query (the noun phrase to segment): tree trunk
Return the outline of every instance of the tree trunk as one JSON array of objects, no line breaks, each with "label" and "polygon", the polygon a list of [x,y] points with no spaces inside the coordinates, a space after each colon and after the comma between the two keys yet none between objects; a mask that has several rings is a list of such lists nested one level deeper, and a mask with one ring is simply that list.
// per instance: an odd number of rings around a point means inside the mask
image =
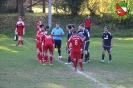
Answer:
[{"label": "tree trunk", "polygon": [[29,10],[32,11],[32,5],[31,7],[32,3],[32,0],[29,1],[31,8],[30,6]]},{"label": "tree trunk", "polygon": [[18,0],[16,0],[16,12],[18,12]]},{"label": "tree trunk", "polygon": [[45,0],[42,0],[43,4],[43,13],[45,13]]},{"label": "tree trunk", "polygon": [[23,0],[18,0],[18,15],[20,16],[24,16],[25,15],[24,12]]}]

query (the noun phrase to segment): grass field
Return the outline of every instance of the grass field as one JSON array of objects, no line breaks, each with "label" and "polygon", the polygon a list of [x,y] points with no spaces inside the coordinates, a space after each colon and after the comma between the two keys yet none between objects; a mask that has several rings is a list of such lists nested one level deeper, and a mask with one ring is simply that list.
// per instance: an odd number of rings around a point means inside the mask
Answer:
[{"label": "grass field", "polygon": [[[24,38],[24,41],[25,45],[23,46],[15,46],[16,42],[11,38],[1,35],[0,40],[0,88],[108,88],[106,87],[113,88],[133,88],[133,48],[132,46],[133,42],[133,38],[115,38],[114,41],[114,46],[112,51],[112,55],[113,59],[112,63],[107,63],[108,61],[108,56],[106,52],[105,63],[100,63],[101,57],[101,46],[100,48],[101,43],[101,39],[99,38],[91,38],[90,51],[91,63],[82,65],[84,66],[84,71],[82,72],[76,72],[73,70],[71,65],[69,66],[59,62],[58,60],[54,59],[53,62],[53,66],[47,65],[45,66],[41,64],[36,60],[36,56],[35,41],[31,38]],[[62,56],[65,58],[60,62],[66,62],[67,60],[67,55],[65,52],[65,44],[66,38],[63,38],[62,52]],[[55,52],[55,57],[57,57],[57,52]]]}]

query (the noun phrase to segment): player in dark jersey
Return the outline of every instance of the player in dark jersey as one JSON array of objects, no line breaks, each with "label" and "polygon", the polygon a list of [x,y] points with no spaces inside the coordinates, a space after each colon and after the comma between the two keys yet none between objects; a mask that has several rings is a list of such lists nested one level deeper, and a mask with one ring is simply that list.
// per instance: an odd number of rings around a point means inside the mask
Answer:
[{"label": "player in dark jersey", "polygon": [[108,32],[108,27],[106,25],[104,28],[104,31],[102,35],[102,45],[101,45],[103,50],[102,51],[102,58],[101,63],[105,62],[104,61],[105,53],[106,49],[108,51],[109,59],[109,63],[112,61],[111,50],[113,46],[113,37],[109,31]]},{"label": "player in dark jersey", "polygon": [[[82,31],[81,26],[78,27],[78,32],[77,34],[80,38],[81,36],[82,41],[84,39],[83,30]],[[84,53],[83,55],[83,51],[82,50],[81,59],[83,59]]]},{"label": "player in dark jersey", "polygon": [[[69,23],[66,27],[66,28],[68,31],[67,38],[67,42],[69,40],[72,35],[72,30],[73,28]],[[69,47],[66,47],[66,51],[68,54],[68,62],[64,64],[71,64],[72,61],[70,56],[70,52],[68,48]]]},{"label": "player in dark jersey", "polygon": [[[68,40],[67,45],[69,49],[70,51],[71,49],[71,57],[73,60],[73,64],[75,68],[75,72],[77,69],[76,59],[77,60],[78,60],[81,70],[83,70],[82,65],[81,52],[84,46],[84,44],[82,40],[78,35],[77,37],[77,33],[75,29],[73,32],[73,37],[72,37]],[[69,47],[70,43],[72,44],[72,47]]]},{"label": "player in dark jersey", "polygon": [[85,28],[84,24],[81,24],[80,27],[83,32],[84,38],[83,39],[84,43],[84,47],[85,61],[82,63],[89,63],[90,61],[90,57],[89,59],[90,55],[89,52],[88,48],[89,50],[90,37],[89,31]]}]

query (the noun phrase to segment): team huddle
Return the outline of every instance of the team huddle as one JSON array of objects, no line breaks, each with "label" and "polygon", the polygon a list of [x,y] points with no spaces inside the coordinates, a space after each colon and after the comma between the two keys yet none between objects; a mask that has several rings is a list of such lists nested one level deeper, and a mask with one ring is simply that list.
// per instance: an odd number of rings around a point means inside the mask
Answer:
[{"label": "team huddle", "polygon": [[[90,17],[89,15],[87,19],[85,19],[84,24],[80,24],[78,28],[78,30],[76,30],[75,25],[71,24],[68,24],[66,27],[66,28],[68,31],[67,39],[66,44],[66,51],[68,54],[68,62],[64,64],[73,64],[73,68],[74,67],[76,71],[77,69],[77,63],[79,63],[80,68],[81,72],[83,70],[83,66],[82,63],[90,63],[90,55],[89,51],[90,37],[90,28],[91,22]],[[49,26],[45,26],[42,24],[42,20],[41,20],[37,22],[36,35],[35,39],[36,43],[37,53],[37,60],[39,60],[43,65],[48,64],[52,65],[53,56],[54,50],[54,48],[57,48],[58,50],[59,57],[57,58],[61,60],[63,58],[61,54],[62,37],[64,34],[64,32],[62,28],[61,28],[59,23],[56,23],[56,27],[52,29],[51,34],[52,35],[48,35],[48,30],[49,32],[50,28]],[[104,62],[105,52],[107,49],[109,56],[109,62],[111,62],[112,61],[111,50],[113,46],[113,38],[110,32],[108,32],[108,28],[106,25],[104,28],[104,32],[102,36],[102,45],[101,45],[103,49],[102,54],[102,58],[101,63],[103,63]],[[20,43],[21,41],[22,45],[24,44],[22,38],[22,37],[25,33],[25,30],[24,23],[20,17],[19,20],[16,25],[15,35],[16,34],[18,34],[19,39],[17,44],[16,45],[17,47]],[[86,58],[83,60],[84,56]],[[48,52],[49,50],[49,54]]]}]

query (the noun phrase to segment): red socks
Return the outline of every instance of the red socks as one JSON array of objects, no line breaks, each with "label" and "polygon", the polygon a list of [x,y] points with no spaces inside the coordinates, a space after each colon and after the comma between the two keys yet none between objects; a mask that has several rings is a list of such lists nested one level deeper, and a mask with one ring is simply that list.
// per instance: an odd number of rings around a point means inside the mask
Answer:
[{"label": "red socks", "polygon": [[53,57],[51,55],[50,57],[50,63],[52,63],[52,61]]},{"label": "red socks", "polygon": [[73,64],[76,70],[76,59],[73,59]]},{"label": "red socks", "polygon": [[18,46],[21,42],[22,45],[24,45],[23,40],[18,40]]},{"label": "red socks", "polygon": [[83,64],[82,66],[82,60],[81,59],[77,60],[79,61],[80,68],[82,69]]}]

